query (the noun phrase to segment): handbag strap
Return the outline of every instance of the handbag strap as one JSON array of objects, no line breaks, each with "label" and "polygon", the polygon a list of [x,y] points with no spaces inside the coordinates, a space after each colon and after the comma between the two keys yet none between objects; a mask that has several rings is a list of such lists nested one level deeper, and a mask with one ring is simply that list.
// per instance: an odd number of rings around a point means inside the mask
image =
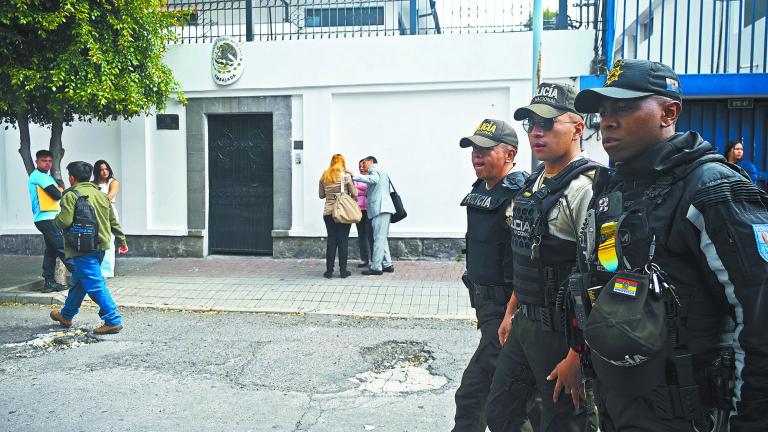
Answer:
[{"label": "handbag strap", "polygon": [[389,179],[390,186],[393,192],[397,193],[393,183],[392,184],[391,179]]},{"label": "handbag strap", "polygon": [[343,171],[340,175],[340,191],[339,196],[345,195],[344,186],[344,180],[345,174]]}]

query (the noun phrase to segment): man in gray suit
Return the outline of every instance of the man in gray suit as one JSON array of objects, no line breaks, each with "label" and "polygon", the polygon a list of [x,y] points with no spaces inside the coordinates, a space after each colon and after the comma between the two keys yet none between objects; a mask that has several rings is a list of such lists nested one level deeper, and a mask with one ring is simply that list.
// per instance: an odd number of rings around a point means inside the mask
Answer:
[{"label": "man in gray suit", "polygon": [[367,214],[371,221],[373,230],[374,244],[370,269],[361,273],[365,275],[381,275],[385,272],[394,272],[387,240],[391,216],[395,211],[390,195],[390,182],[389,175],[380,168],[375,157],[370,156],[363,159],[362,164],[367,169],[368,175],[359,175],[353,174],[353,180],[368,184],[366,192],[368,210]]}]

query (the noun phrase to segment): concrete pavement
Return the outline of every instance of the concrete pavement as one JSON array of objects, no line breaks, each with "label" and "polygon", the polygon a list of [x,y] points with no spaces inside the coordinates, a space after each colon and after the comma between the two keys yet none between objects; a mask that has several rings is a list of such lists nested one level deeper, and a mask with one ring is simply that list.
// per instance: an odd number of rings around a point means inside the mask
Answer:
[{"label": "concrete pavement", "polygon": [[[385,317],[457,319],[472,319],[475,313],[470,307],[466,290],[460,280],[465,264],[460,262],[434,261],[395,261],[395,272],[377,276],[363,276],[355,266],[356,262],[349,263],[354,275],[344,279],[338,278],[338,271],[331,280],[321,277],[325,267],[323,260],[276,259],[261,257],[215,256],[201,259],[190,258],[176,259],[133,258],[118,257],[116,277],[108,280],[108,285],[118,305],[128,307],[142,307],[193,310],[328,314]],[[49,304],[64,303],[65,293],[43,294],[31,290],[38,278],[42,257],[0,256],[0,301]]]}]

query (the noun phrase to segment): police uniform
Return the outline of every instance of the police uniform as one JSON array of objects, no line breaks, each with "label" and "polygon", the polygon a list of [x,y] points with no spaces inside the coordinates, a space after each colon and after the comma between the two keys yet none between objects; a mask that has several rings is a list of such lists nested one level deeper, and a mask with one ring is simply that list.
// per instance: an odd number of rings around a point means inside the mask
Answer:
[{"label": "police uniform", "polygon": [[[542,164],[531,174],[522,191],[514,200],[512,214],[513,284],[519,307],[514,319],[510,334],[500,355],[488,402],[488,424],[492,432],[516,430],[526,417],[526,403],[537,389],[542,398],[541,417],[536,429],[543,432],[576,431],[595,431],[597,422],[591,389],[587,385],[587,399],[576,409],[569,394],[561,394],[557,403],[552,401],[556,380],[548,381],[549,373],[568,355],[562,315],[555,307],[559,286],[568,278],[576,261],[576,239],[592,195],[592,177],[598,164],[580,155],[554,176],[546,175]],[[516,111],[515,118],[520,120],[529,116],[531,111],[541,117],[553,119],[567,112],[575,112],[573,104],[576,92],[571,86],[542,83],[531,104]]]},{"label": "police uniform", "polygon": [[[693,132],[679,133],[629,161],[617,164],[615,172],[598,181],[585,229],[584,243],[590,270],[582,280],[588,296],[575,299],[575,306],[587,305],[583,333],[596,379],[601,431],[725,431],[730,423],[731,432],[768,430],[768,245],[768,200],[737,167],[728,165],[712,145]],[[656,62],[626,60],[615,63],[604,88],[581,91],[575,105],[581,112],[596,112],[603,98],[633,99],[654,94],[681,101],[682,96],[677,75],[668,67]]]},{"label": "police uniform", "polygon": [[[463,279],[469,291],[470,301],[475,309],[481,336],[480,342],[465,371],[455,396],[456,410],[454,432],[482,432],[486,430],[485,403],[501,347],[497,333],[505,312],[505,306],[512,293],[510,234],[507,222],[507,212],[512,200],[524,183],[527,174],[517,171],[513,171],[491,189],[487,189],[485,180],[479,178],[472,186],[472,191],[462,200],[461,205],[467,208],[467,223],[466,244],[467,270]],[[474,144],[489,148],[501,141],[517,148],[517,138],[513,129],[505,123],[497,120],[485,120],[472,137],[461,139],[461,147],[469,147]]]}]

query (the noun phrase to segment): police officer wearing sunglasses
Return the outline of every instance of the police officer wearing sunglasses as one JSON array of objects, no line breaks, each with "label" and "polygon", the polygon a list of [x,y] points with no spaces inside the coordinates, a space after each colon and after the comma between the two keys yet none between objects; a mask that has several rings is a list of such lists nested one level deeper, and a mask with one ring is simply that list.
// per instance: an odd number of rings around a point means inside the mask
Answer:
[{"label": "police officer wearing sunglasses", "polygon": [[576,262],[576,242],[592,193],[593,176],[600,165],[586,158],[581,149],[581,136],[585,126],[581,116],[574,107],[575,89],[570,85],[555,83],[541,83],[530,105],[517,109],[514,115],[516,120],[522,120],[534,155],[543,162],[533,172],[514,201],[511,221],[513,260],[512,270],[514,294],[508,305],[504,322],[499,332],[503,348],[498,361],[488,401],[488,424],[492,432],[516,430],[526,420],[526,404],[537,389],[542,399],[541,417],[535,431],[594,431],[598,428],[590,382],[586,387],[581,373],[579,356],[565,344],[564,317],[556,305],[560,285],[567,280]]},{"label": "police officer wearing sunglasses", "polygon": [[682,110],[682,89],[677,75],[665,64],[640,60],[619,60],[614,64],[603,87],[579,92],[575,105],[581,113],[600,113],[603,145],[615,166],[615,172],[596,181],[593,201],[584,227],[582,273],[571,276],[568,288],[569,313],[584,336],[568,338],[573,348],[581,353],[596,375],[600,431],[729,431],[768,431],[768,197],[754,186],[742,170],[730,164],[696,132],[677,133],[674,128]]}]

